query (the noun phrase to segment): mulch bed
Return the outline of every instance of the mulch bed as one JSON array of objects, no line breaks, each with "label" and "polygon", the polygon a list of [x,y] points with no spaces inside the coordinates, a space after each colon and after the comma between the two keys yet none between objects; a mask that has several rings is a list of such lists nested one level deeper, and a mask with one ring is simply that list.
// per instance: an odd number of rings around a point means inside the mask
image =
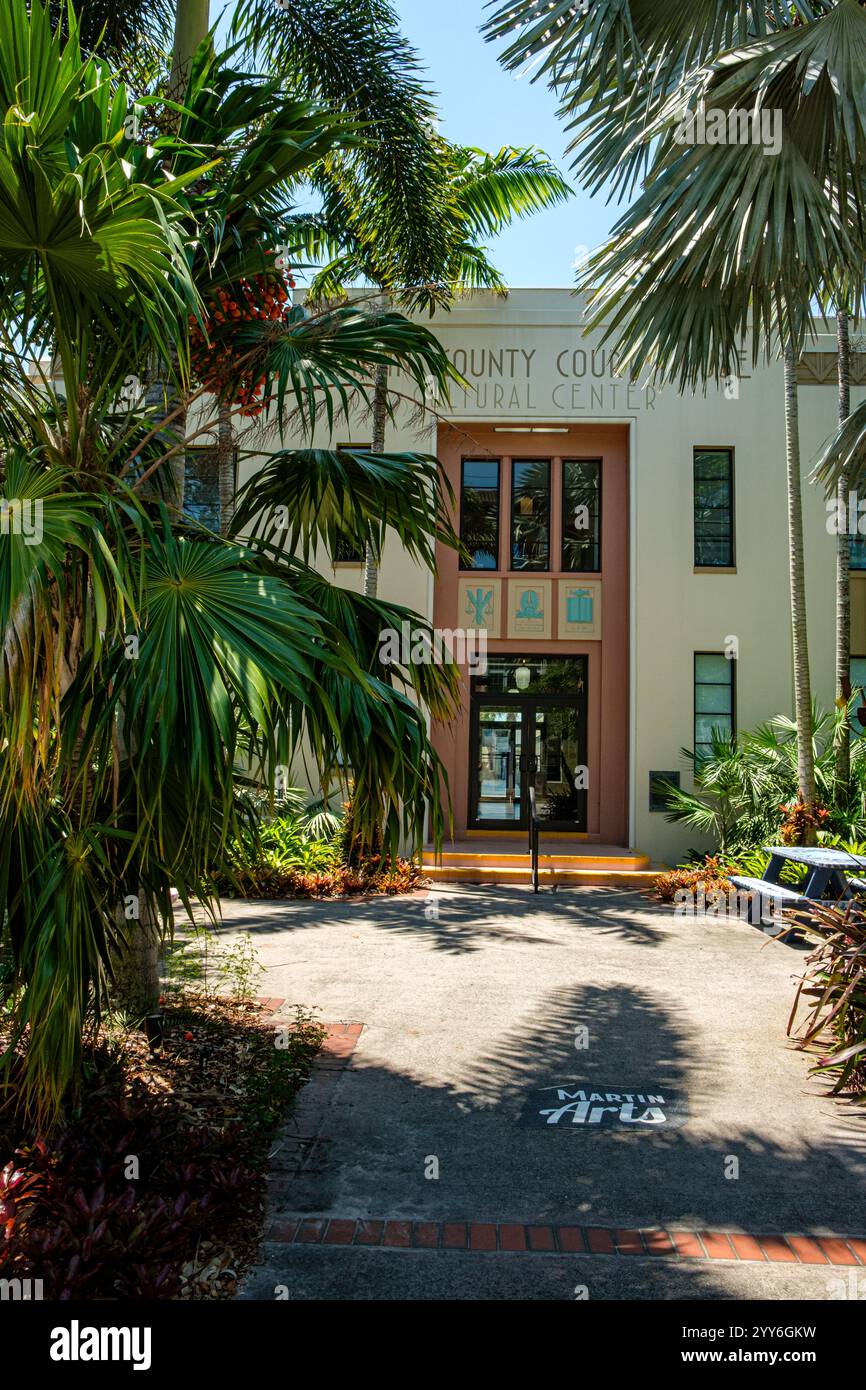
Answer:
[{"label": "mulch bed", "polygon": [[266,1165],[272,1138],[323,1043],[325,1028],[298,1008],[290,1028],[276,1029],[262,1018],[257,1004],[241,1004],[220,996],[185,991],[165,1007],[163,1041],[153,1053],[144,1034],[106,1025],[87,1056],[78,1104],[51,1133],[36,1139],[6,1110],[0,1113],[0,1277],[42,1279],[45,1299],[186,1299],[231,1298],[258,1246],[264,1209]]}]

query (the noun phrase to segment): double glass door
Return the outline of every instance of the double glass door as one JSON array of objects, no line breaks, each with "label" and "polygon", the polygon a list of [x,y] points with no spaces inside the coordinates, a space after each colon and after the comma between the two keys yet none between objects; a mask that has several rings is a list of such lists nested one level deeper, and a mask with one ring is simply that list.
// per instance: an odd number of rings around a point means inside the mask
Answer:
[{"label": "double glass door", "polygon": [[497,700],[489,696],[475,695],[472,704],[469,828],[527,828],[529,823],[529,788],[535,788],[537,816],[552,829],[584,830],[586,826],[586,770],[584,701],[564,697],[510,696]]}]

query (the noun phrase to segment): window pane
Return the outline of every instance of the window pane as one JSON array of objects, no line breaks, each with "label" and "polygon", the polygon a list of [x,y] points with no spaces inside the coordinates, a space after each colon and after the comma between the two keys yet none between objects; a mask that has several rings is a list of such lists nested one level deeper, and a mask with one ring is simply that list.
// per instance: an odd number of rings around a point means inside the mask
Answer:
[{"label": "window pane", "polygon": [[695,709],[699,712],[729,714],[730,710],[730,686],[696,684],[695,691]]},{"label": "window pane", "polygon": [[729,685],[731,677],[731,662],[722,654],[702,654],[696,654],[695,663],[695,676],[696,682],[708,682]]},{"label": "window pane", "polygon": [[[333,556],[333,562],[363,564],[365,559],[365,552],[363,547],[359,547],[353,542],[349,540],[337,540]],[[370,453],[372,448],[371,444],[354,444],[338,444],[338,450],[350,450],[354,453]]]},{"label": "window pane", "polygon": [[[196,446],[186,448],[184,464],[184,513],[215,532],[219,533],[221,516],[219,478],[219,451],[211,446]],[[237,455],[235,451],[232,462],[236,488],[236,469]]]},{"label": "window pane", "polygon": [[866,538],[858,535],[850,537],[849,546],[849,565],[851,570],[866,570]]},{"label": "window pane", "polygon": [[850,658],[850,679],[852,690],[855,688],[866,691],[866,658],[859,658]]},{"label": "window pane", "polygon": [[561,567],[564,571],[600,571],[601,464],[599,460],[564,460],[563,465],[563,533]]},{"label": "window pane", "polygon": [[734,734],[734,662],[721,653],[695,653],[694,670],[694,750],[698,759],[711,753],[713,736],[729,737]]},{"label": "window pane", "polygon": [[729,715],[717,714],[695,716],[695,740],[697,744],[705,744],[708,748],[711,744],[712,735],[714,731],[723,736],[729,735],[732,730],[732,723]]},{"label": "window pane", "polygon": [[511,567],[515,570],[547,570],[549,566],[550,484],[550,460],[514,460],[512,468]]},{"label": "window pane", "polygon": [[697,567],[732,567],[734,562],[733,541],[733,458],[731,450],[694,450],[694,562]]},{"label": "window pane", "polygon": [[335,562],[346,563],[363,564],[365,557],[364,552],[354,547],[353,543],[349,541],[337,541],[333,557]]},{"label": "window pane", "polygon": [[461,539],[471,558],[461,562],[461,569],[498,569],[499,532],[499,460],[462,460],[461,512]]}]

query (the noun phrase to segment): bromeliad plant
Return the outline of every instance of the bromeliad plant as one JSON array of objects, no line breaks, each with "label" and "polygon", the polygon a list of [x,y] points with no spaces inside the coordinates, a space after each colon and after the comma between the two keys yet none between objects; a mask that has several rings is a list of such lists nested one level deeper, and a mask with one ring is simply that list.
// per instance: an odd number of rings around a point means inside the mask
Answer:
[{"label": "bromeliad plant", "polygon": [[[447,709],[455,677],[451,668],[382,669],[377,660],[373,626],[399,626],[406,610],[370,605],[329,585],[285,548],[260,534],[223,539],[177,516],[168,466],[191,438],[214,431],[219,404],[190,372],[190,315],[203,327],[214,290],[266,270],[274,218],[309,165],[358,133],[342,119],[280,91],[274,80],[246,80],[205,44],[195,57],[179,125],[150,143],[130,135],[128,95],[105,62],[82,55],[73,13],[65,36],[53,31],[41,0],[9,0],[0,12],[0,374],[0,480],[6,501],[0,544],[0,925],[13,953],[12,1032],[0,1101],[14,1096],[38,1123],[55,1117],[80,1075],[83,1037],[103,1011],[116,962],[134,945],[171,928],[171,886],[190,910],[195,895],[213,912],[217,901],[206,877],[252,813],[235,795],[238,767],[270,780],[303,740],[324,782],[363,788],[362,822],[391,841],[442,829],[441,769],[428,739],[423,704]],[[366,403],[375,370],[384,363],[423,389],[430,377],[444,390],[450,369],[429,332],[393,312],[371,317],[346,306],[312,316],[301,309],[244,324],[237,373],[263,380],[281,430],[310,428],[323,409],[333,426],[354,400]],[[367,460],[368,489],[335,519],[330,499],[344,495],[343,461],[335,451],[321,451],[315,504],[301,509],[304,454],[281,448],[278,467],[296,480],[286,502],[292,531],[310,548],[340,529],[379,548],[389,527],[422,562],[432,563],[432,534],[451,539],[435,462],[410,454]],[[138,390],[155,360],[178,407],[167,414]],[[241,411],[236,379],[226,382],[222,400]],[[386,478],[392,501],[378,507]]]},{"label": "bromeliad plant", "polygon": [[815,903],[806,928],[819,944],[808,958],[789,1021],[788,1030],[799,1048],[818,1057],[812,1072],[832,1083],[832,1093],[853,1093],[866,1100],[866,914],[861,904],[850,904],[843,909],[824,903]]}]

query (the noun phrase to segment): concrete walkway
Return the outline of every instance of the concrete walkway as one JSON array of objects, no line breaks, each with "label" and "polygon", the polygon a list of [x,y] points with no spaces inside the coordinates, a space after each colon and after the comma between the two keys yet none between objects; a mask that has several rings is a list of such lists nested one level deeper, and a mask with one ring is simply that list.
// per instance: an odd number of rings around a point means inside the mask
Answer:
[{"label": "concrete walkway", "polygon": [[[832,1103],[808,1077],[806,1059],[786,1046],[785,1028],[803,955],[739,921],[682,918],[625,890],[581,889],[539,894],[515,887],[440,887],[430,896],[341,903],[226,903],[224,933],[249,932],[267,969],[261,992],[318,1008],[324,1022],[356,1024],[307,1087],[273,1157],[267,1239],[241,1297],[336,1298],[866,1298],[866,1275],[851,1247],[805,1241],[799,1248],[715,1240],[714,1233],[865,1236],[866,1114]],[[660,1260],[634,1234],[660,1227],[676,1248]],[[610,1238],[563,1235],[581,1228],[620,1231]],[[566,1107],[554,1125],[542,1112]],[[710,1233],[700,1242],[681,1231]]]}]

